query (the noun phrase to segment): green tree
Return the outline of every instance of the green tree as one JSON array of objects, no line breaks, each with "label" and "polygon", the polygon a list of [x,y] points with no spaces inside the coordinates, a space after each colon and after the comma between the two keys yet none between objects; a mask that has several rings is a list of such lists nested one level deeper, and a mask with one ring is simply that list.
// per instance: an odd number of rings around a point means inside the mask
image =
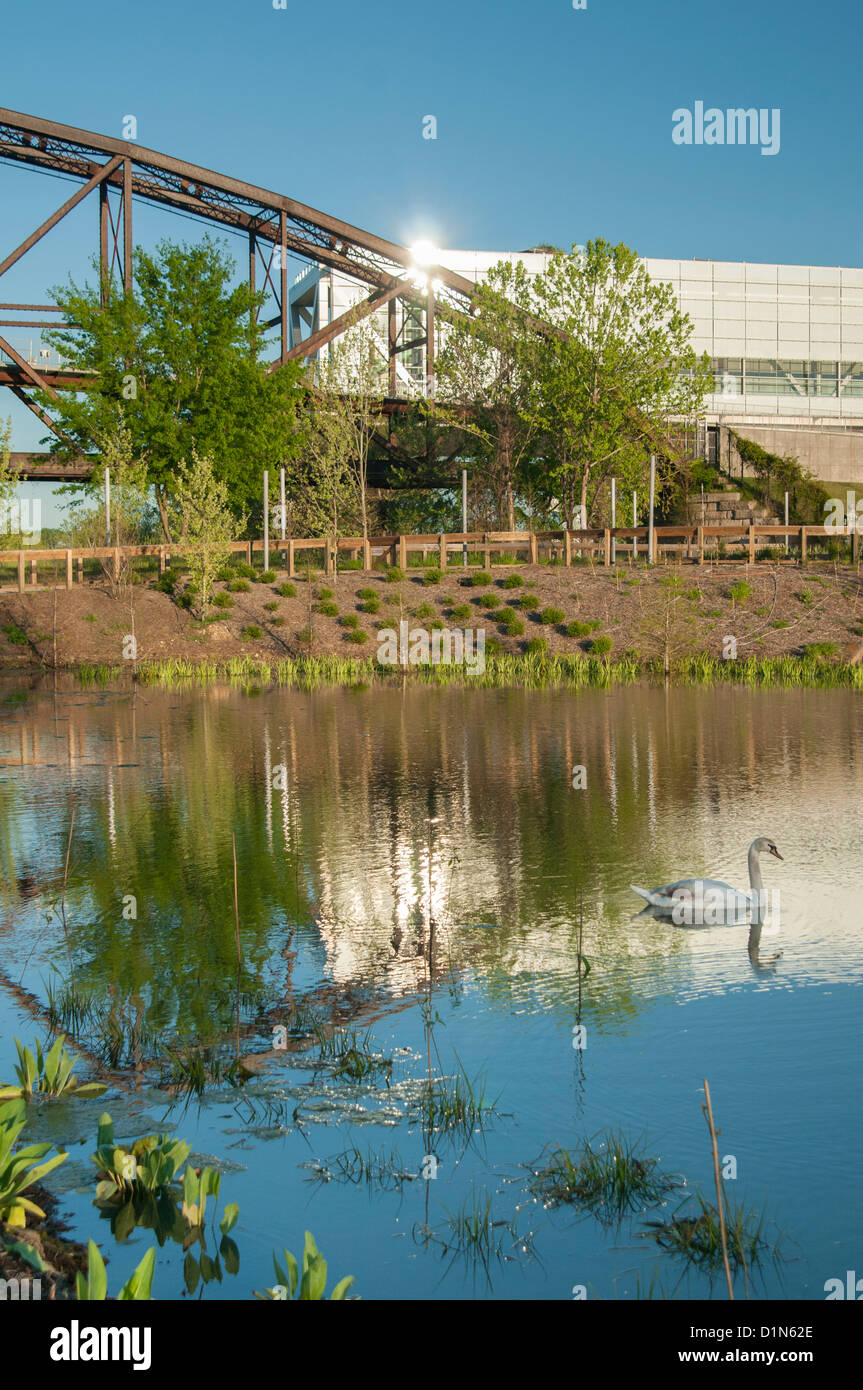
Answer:
[{"label": "green tree", "polygon": [[89,451],[111,424],[120,401],[136,456],[147,460],[148,481],[153,485],[166,538],[170,540],[169,499],[174,492],[178,462],[195,451],[212,459],[216,476],[225,481],[229,504],[235,512],[260,511],[261,470],[278,467],[300,447],[296,415],[304,396],[301,367],[293,361],[270,371],[262,359],[265,339],[256,317],[265,297],[244,283],[233,284],[234,262],[221,246],[208,237],[192,246],[161,242],[152,254],[138,247],[134,259],[134,289],[127,295],[113,282],[79,288],[72,283],[51,291],[71,328],[51,330],[45,337],[76,372],[93,375],[92,387],[42,403],[52,411],[70,442],[54,439],[50,450],[61,457]]},{"label": "green tree", "polygon": [[500,529],[514,531],[516,502],[522,465],[528,457],[538,431],[538,417],[528,410],[536,337],[531,316],[533,297],[529,279],[522,262],[501,262],[491,268],[486,279],[477,286],[471,315],[448,315],[450,327],[435,370],[440,412],[464,433],[464,453],[475,461],[471,475],[482,479],[483,489],[491,493],[493,512]]},{"label": "green tree", "polygon": [[177,469],[176,493],[185,521],[184,532],[189,547],[188,556],[189,572],[200,593],[200,615],[204,617],[217,572],[226,564],[230,556],[230,545],[245,524],[245,518],[237,519],[229,505],[228,487],[225,481],[216,476],[212,460],[193,449],[190,462],[181,461]]},{"label": "green tree", "polygon": [[699,413],[710,378],[707,356],[698,359],[690,344],[691,322],[679,310],[671,286],[652,281],[636,253],[623,245],[614,246],[600,239],[570,253],[555,252],[544,275],[534,281],[534,312],[555,331],[533,337],[533,389],[526,415],[541,433],[546,464],[543,474],[545,490],[556,499],[567,525],[572,527],[581,508],[590,516],[606,480],[614,473],[624,491],[643,482],[645,457],[650,453],[675,456],[677,441],[670,417],[689,419]]}]

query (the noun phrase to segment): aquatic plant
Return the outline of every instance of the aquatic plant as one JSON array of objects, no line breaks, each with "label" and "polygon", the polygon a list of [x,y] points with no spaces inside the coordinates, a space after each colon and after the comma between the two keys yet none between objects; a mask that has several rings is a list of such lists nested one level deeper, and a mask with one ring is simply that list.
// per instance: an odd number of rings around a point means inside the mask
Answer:
[{"label": "aquatic plant", "polygon": [[[320,1301],[325,1299],[327,1264],[317,1248],[311,1232],[306,1231],[301,1272],[295,1258],[287,1249],[283,1250],[285,1265],[283,1269],[274,1252],[273,1263],[277,1281],[275,1287],[261,1292],[255,1291],[254,1297],[266,1301]],[[328,1301],[344,1301],[355,1281],[355,1276],[346,1276],[337,1283]]]},{"label": "aquatic plant", "polygon": [[319,1060],[334,1065],[336,1075],[345,1075],[354,1080],[361,1080],[382,1071],[391,1072],[393,1059],[381,1056],[372,1049],[373,1038],[369,1029],[362,1033],[356,1030],[338,1029],[328,1032],[317,1020],[313,1027],[319,1050]]},{"label": "aquatic plant", "polygon": [[[88,1264],[86,1277],[80,1270],[76,1275],[76,1296],[79,1301],[99,1301],[107,1299],[107,1278],[105,1266],[101,1254],[93,1240],[88,1239]],[[155,1247],[151,1247],[146,1253],[117,1295],[118,1301],[151,1301],[151,1291],[155,1262]]]},{"label": "aquatic plant", "polygon": [[425,1082],[421,1093],[420,1106],[424,1125],[431,1131],[463,1130],[470,1131],[482,1126],[494,1113],[499,1096],[489,1100],[485,1072],[471,1080],[457,1057],[458,1069],[454,1076],[433,1078]]},{"label": "aquatic plant", "polygon": [[598,1141],[586,1140],[575,1154],[563,1146],[556,1146],[546,1161],[534,1171],[530,1188],[548,1207],[569,1204],[582,1206],[601,1219],[621,1220],[628,1212],[656,1205],[675,1185],[675,1180],[659,1171],[657,1160],[646,1156],[635,1142],[620,1133],[610,1131]]},{"label": "aquatic plant", "polygon": [[79,1083],[73,1073],[73,1069],[79,1058],[68,1053],[65,1047],[65,1035],[61,1034],[47,1054],[43,1054],[41,1043],[37,1040],[35,1056],[16,1036],[14,1040],[19,1060],[15,1068],[18,1084],[0,1087],[0,1101],[19,1098],[29,1102],[35,1096],[54,1099],[72,1095],[83,1099],[101,1096],[107,1088],[105,1084],[97,1082]]},{"label": "aquatic plant", "polygon": [[171,1184],[192,1148],[190,1144],[167,1135],[148,1135],[134,1142],[130,1148],[115,1144],[113,1122],[107,1111],[98,1120],[97,1147],[90,1160],[96,1166],[99,1179],[96,1190],[96,1201],[113,1201],[118,1195],[123,1197],[136,1185],[154,1192]]},{"label": "aquatic plant", "polygon": [[14,1227],[25,1227],[27,1213],[44,1220],[45,1212],[31,1200],[23,1195],[28,1188],[66,1161],[67,1153],[58,1153],[49,1159],[45,1158],[53,1146],[49,1143],[39,1143],[16,1148],[17,1141],[26,1124],[26,1106],[21,1099],[0,1104],[0,1221]]},{"label": "aquatic plant", "polygon": [[306,1164],[312,1171],[311,1181],[322,1183],[333,1181],[341,1181],[377,1190],[400,1190],[404,1183],[416,1180],[419,1175],[408,1170],[397,1151],[376,1153],[370,1150],[364,1154],[358,1147],[354,1146],[322,1161],[316,1161]]},{"label": "aquatic plant", "polygon": [[[660,1248],[712,1273],[722,1268],[724,1257],[719,1210],[700,1193],[694,1193],[681,1210],[666,1222],[646,1222],[650,1236]],[[770,1242],[765,1234],[765,1215],[731,1198],[726,1193],[724,1200],[727,1256],[733,1271],[756,1268],[768,1256],[779,1258],[778,1244]]]}]

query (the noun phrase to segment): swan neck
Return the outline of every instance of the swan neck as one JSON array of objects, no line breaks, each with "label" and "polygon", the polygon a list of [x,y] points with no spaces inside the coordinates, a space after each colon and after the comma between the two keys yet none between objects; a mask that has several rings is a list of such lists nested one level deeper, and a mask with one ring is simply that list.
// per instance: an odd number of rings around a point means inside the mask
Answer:
[{"label": "swan neck", "polygon": [[763,888],[763,882],[760,867],[759,853],[753,844],[749,851],[748,858],[748,862],[750,885],[753,890],[760,892]]}]

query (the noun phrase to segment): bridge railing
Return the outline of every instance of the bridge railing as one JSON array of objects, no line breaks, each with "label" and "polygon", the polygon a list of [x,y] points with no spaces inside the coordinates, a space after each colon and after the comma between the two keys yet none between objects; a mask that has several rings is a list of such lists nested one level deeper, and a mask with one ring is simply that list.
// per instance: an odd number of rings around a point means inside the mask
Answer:
[{"label": "bridge railing", "polygon": [[[572,530],[390,534],[367,537],[325,537],[237,541],[227,547],[253,565],[257,558],[291,577],[300,575],[305,563],[331,576],[338,570],[340,557],[347,556],[354,571],[369,572],[383,564],[409,570],[411,562],[457,573],[465,562],[487,568],[520,564],[590,563],[608,566],[620,560],[632,561],[711,563],[807,562],[810,544],[847,539],[850,562],[860,562],[859,531],[850,527],[729,523],[720,525],[665,525],[653,527],[652,556],[648,557],[650,534],[648,527],[593,528]],[[193,548],[178,540],[172,544],[41,549],[33,546],[0,551],[0,588],[17,588],[18,592],[40,587],[39,572],[52,571],[47,587],[72,587],[74,582],[83,583],[88,572],[119,574],[123,563],[146,560],[146,568],[163,576],[171,561],[189,554]]]}]

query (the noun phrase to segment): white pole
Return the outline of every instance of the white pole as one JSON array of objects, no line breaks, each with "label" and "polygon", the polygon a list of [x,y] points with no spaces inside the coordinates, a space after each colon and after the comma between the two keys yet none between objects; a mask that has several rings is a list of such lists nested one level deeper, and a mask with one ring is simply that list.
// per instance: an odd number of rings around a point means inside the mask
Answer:
[{"label": "white pole", "polygon": [[281,510],[280,517],[280,538],[284,541],[286,538],[286,502],[285,479],[285,467],[280,467],[280,506]]},{"label": "white pole", "polygon": [[104,472],[105,517],[105,524],[106,546],[110,546],[111,542],[110,490],[110,476],[109,469],[106,465]]},{"label": "white pole", "polygon": [[[463,532],[467,532],[467,469],[462,469],[462,526]],[[468,560],[468,552],[467,543],[463,542],[463,566],[467,568]]]},{"label": "white pole", "polygon": [[264,470],[263,477],[264,533],[263,540],[264,544],[263,563],[265,572],[269,570],[269,507],[268,484],[268,470]]},{"label": "white pole", "polygon": [[[784,515],[786,528],[789,524],[789,494],[786,489],[784,499]],[[786,533],[785,540],[785,551],[787,556],[789,552],[789,537]]]},{"label": "white pole", "polygon": [[616,480],[613,476],[611,479],[611,525],[612,529],[611,550],[611,556],[612,564],[616,564],[616,541],[613,533],[616,526]]},{"label": "white pole", "polygon": [[[637,527],[638,523],[637,518],[637,491],[633,491],[633,498],[632,521],[633,527]],[[638,550],[638,541],[637,536],[633,538],[633,559],[637,558]]]},{"label": "white pole", "polygon": [[654,564],[654,517],[655,495],[655,456],[651,454],[650,459],[649,513],[648,526],[648,564]]}]

